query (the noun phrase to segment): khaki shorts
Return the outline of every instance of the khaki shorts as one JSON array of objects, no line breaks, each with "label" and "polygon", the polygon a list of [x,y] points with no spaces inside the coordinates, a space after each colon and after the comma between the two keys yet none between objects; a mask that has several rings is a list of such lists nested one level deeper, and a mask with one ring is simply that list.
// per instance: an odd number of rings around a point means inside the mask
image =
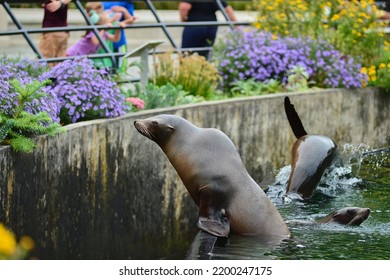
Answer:
[{"label": "khaki shorts", "polygon": [[[65,32],[52,32],[48,33],[43,33],[40,40],[38,48],[41,53],[43,57],[48,58],[61,57],[65,57],[66,55],[67,47],[68,43],[69,33]],[[54,65],[58,63],[50,63],[50,65]]]}]

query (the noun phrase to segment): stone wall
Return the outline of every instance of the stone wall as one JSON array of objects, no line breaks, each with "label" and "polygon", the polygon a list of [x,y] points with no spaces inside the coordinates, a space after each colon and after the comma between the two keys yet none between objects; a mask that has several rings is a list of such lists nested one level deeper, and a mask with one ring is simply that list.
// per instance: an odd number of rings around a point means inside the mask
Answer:
[{"label": "stone wall", "polygon": [[[67,126],[67,132],[53,137],[42,136],[37,138],[38,147],[30,154],[20,154],[12,152],[9,147],[0,146],[0,221],[5,223],[18,234],[29,234],[37,243],[36,256],[42,259],[77,259],[174,258],[175,251],[187,247],[196,231],[197,209],[168,160],[156,144],[139,134],[133,126],[134,120],[162,113],[181,115],[198,126],[219,128],[229,136],[236,145],[250,174],[259,182],[266,176],[289,164],[291,146],[295,140],[284,113],[283,101],[285,93],[265,96],[237,99],[135,113],[115,119],[90,121]],[[358,90],[330,90],[289,94],[291,100],[299,114],[306,129],[311,134],[321,134],[331,136],[340,146],[344,143],[358,144],[363,142],[375,148],[389,145],[390,123],[390,95],[374,89]]]}]

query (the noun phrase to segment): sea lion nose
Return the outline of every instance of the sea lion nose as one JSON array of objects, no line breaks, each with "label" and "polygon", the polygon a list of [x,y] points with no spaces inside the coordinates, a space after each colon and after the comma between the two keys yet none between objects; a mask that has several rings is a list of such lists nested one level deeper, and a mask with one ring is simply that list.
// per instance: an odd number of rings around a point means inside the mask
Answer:
[{"label": "sea lion nose", "polygon": [[370,214],[371,211],[370,208],[366,208],[368,214]]}]

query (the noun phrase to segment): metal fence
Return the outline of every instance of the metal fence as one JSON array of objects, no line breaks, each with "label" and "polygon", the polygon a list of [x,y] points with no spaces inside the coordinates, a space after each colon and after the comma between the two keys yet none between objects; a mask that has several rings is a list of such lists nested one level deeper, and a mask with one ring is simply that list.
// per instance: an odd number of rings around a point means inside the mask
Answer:
[{"label": "metal fence", "polygon": [[[0,31],[0,36],[22,35],[26,41],[26,42],[36,55],[38,60],[49,62],[57,62],[73,58],[71,57],[44,58],[33,41],[30,35],[33,34],[47,32],[72,31],[83,31],[92,30],[98,39],[102,47],[106,53],[94,54],[87,55],[84,57],[93,58],[111,58],[114,67],[117,67],[117,57],[122,57],[126,55],[126,53],[120,52],[114,52],[110,50],[104,40],[100,35],[99,30],[108,29],[117,29],[121,27],[111,27],[94,25],[83,7],[82,2],[88,2],[86,1],[74,0],[73,2],[85,20],[86,25],[80,26],[72,26],[52,28],[25,28],[18,18],[16,17],[10,4],[21,3],[41,3],[46,1],[26,1],[21,0],[13,1],[9,1],[1,0],[0,2],[11,19],[17,28],[16,30],[10,30]],[[145,24],[139,24],[135,23],[125,27],[126,29],[141,28],[160,28],[172,47],[178,52],[191,51],[209,50],[211,47],[185,49],[180,48],[176,43],[168,28],[173,27],[196,26],[228,26],[233,28],[237,25],[249,25],[249,22],[234,22],[230,21],[222,5],[221,0],[215,0],[224,16],[225,22],[214,21],[212,22],[165,22],[161,19],[157,10],[153,2],[157,2],[158,1],[146,0],[133,0],[133,2],[144,2],[155,18],[157,23]],[[243,0],[247,2],[251,2],[251,0]]]},{"label": "metal fence", "polygon": [[[0,0],[0,2],[16,27],[17,29],[0,31],[0,36],[22,35],[25,39],[26,43],[33,51],[36,55],[37,59],[41,61],[52,62],[61,61],[75,57],[44,58],[33,41],[30,35],[45,32],[72,31],[83,31],[92,30],[100,42],[102,47],[106,53],[92,54],[85,56],[89,58],[110,58],[114,67],[118,67],[116,58],[125,56],[127,53],[119,52],[114,52],[110,50],[98,31],[104,29],[117,29],[121,27],[98,26],[93,24],[84,9],[82,3],[87,1],[74,0],[72,1],[81,14],[84,19],[86,24],[81,26],[72,26],[52,28],[28,28],[24,27],[20,20],[16,17],[10,4],[21,3],[32,3],[39,4],[46,1],[32,0],[14,0],[12,1]],[[158,28],[162,30],[167,40],[174,49],[179,52],[190,51],[210,50],[211,47],[183,49],[178,46],[168,28],[176,27],[195,26],[226,26],[233,28],[237,25],[246,26],[250,24],[248,21],[234,22],[230,21],[222,6],[221,0],[214,0],[219,6],[225,21],[201,22],[164,22],[159,15],[158,11],[155,7],[154,3],[163,1],[141,0],[131,0],[134,2],[143,2],[150,11],[156,20],[156,23],[141,24],[137,23],[132,24],[125,27],[127,29],[137,29]],[[376,1],[379,7],[384,8],[389,1]],[[386,27],[384,31],[388,34],[390,33],[390,27]],[[251,3],[253,0],[243,0],[239,1]],[[169,2],[180,2],[178,1],[166,1]],[[114,0],[105,0],[108,2]],[[228,1],[229,3],[236,1]]]}]

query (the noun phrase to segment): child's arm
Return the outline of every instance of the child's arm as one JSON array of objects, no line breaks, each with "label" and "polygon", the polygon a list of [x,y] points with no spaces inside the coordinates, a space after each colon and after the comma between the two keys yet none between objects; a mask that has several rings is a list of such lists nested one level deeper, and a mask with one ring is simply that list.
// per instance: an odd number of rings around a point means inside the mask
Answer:
[{"label": "child's arm", "polygon": [[132,16],[128,11],[126,8],[119,6],[114,6],[110,9],[114,12],[119,12],[123,14],[124,20],[119,23],[121,25],[119,26],[125,27],[126,24],[133,24],[136,19],[136,17]]},{"label": "child's arm", "polygon": [[120,29],[116,29],[114,34],[108,34],[107,39],[108,40],[112,41],[113,42],[117,42],[119,41],[121,36]]},{"label": "child's arm", "polygon": [[[92,43],[95,45],[99,45],[100,43],[96,35],[93,35],[91,38]],[[107,31],[105,30],[100,30],[99,33],[102,38],[104,38],[104,33]]]}]

